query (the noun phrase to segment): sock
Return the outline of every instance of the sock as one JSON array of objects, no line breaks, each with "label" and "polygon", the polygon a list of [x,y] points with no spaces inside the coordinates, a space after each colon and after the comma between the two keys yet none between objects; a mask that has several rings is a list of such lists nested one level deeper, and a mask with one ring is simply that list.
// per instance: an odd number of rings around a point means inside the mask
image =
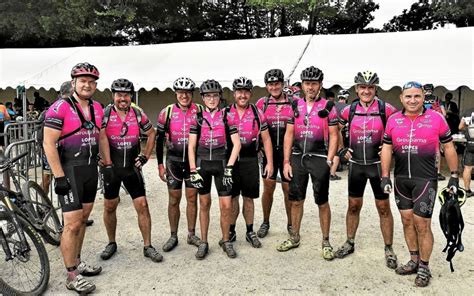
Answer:
[{"label": "sock", "polygon": [[416,251],[410,251],[410,254],[411,260],[415,262],[416,263],[418,263],[420,259],[419,258],[419,252],[418,250]]},{"label": "sock", "polygon": [[246,225],[247,233],[252,232],[253,232],[253,224],[248,224]]},{"label": "sock", "polygon": [[195,229],[188,229],[188,236],[191,237],[195,235]]},{"label": "sock", "polygon": [[426,261],[420,260],[419,266],[428,269],[429,263],[429,261]]},{"label": "sock", "polygon": [[230,228],[229,232],[234,233],[235,233],[235,226],[237,225],[233,224],[230,224]]},{"label": "sock", "polygon": [[177,231],[171,231],[170,234],[171,232],[171,236],[177,236]]},{"label": "sock", "polygon": [[144,246],[144,247],[145,252],[148,248],[152,247],[152,245],[147,245],[149,246]]},{"label": "sock", "polygon": [[70,267],[66,267],[67,272],[67,276],[68,280],[72,280],[78,275],[77,266],[74,266]]},{"label": "sock", "polygon": [[355,239],[353,238],[347,238],[347,242],[351,245],[354,246],[355,244]]}]

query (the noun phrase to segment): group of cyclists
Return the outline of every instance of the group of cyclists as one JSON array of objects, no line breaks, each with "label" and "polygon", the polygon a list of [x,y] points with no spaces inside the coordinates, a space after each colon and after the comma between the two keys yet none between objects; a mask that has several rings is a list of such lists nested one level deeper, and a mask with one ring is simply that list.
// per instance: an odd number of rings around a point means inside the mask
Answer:
[{"label": "group of cyclists", "polygon": [[[186,201],[187,243],[196,247],[195,259],[203,260],[209,252],[208,234],[210,217],[212,177],[219,198],[221,237],[219,245],[229,258],[235,258],[237,253],[233,245],[237,238],[236,221],[240,211],[240,196],[242,196],[242,211],[246,226],[245,239],[253,248],[260,248],[270,229],[270,217],[278,175],[280,176],[286,211],[288,238],[276,247],[278,251],[285,252],[300,246],[300,231],[308,183],[311,176],[313,198],[318,207],[322,237],[321,254],[326,261],[345,257],[355,251],[355,237],[359,223],[365,187],[369,179],[374,195],[383,239],[386,265],[400,275],[416,274],[415,284],[421,287],[428,286],[431,277],[429,263],[433,242],[430,224],[437,189],[438,143],[442,143],[451,175],[449,186],[458,187],[457,157],[449,128],[443,115],[425,108],[423,86],[417,82],[409,82],[403,86],[400,98],[403,108],[400,112],[377,96],[378,75],[372,71],[359,72],[355,77],[356,100],[338,110],[334,102],[321,97],[324,75],[320,69],[311,66],[301,71],[301,87],[286,88],[283,71],[273,68],[265,73],[264,80],[268,95],[251,104],[253,82],[245,77],[237,77],[232,84],[234,103],[222,108],[221,104],[223,89],[218,81],[206,80],[199,87],[200,101],[194,97],[195,83],[188,77],[178,78],[173,84],[177,102],[165,107],[158,115],[156,131],[143,110],[132,103],[135,91],[132,81],[117,78],[111,85],[113,103],[103,109],[98,102],[92,100],[100,74],[96,67],[87,63],[79,63],[71,71],[73,95],[57,100],[45,114],[44,149],[55,180],[55,191],[61,203],[64,217],[64,228],[61,241],[61,250],[67,273],[66,287],[79,293],[90,293],[96,286],[82,276],[98,275],[103,268],[87,264],[81,257],[86,222],[93,208],[98,180],[98,163],[104,182],[104,220],[109,242],[101,254],[103,260],[109,260],[117,251],[116,233],[119,190],[122,182],[133,200],[144,245],[143,254],[156,263],[164,258],[151,244],[151,221],[142,169],[149,159],[155,146],[159,177],[168,187],[168,212],[170,236],[161,249],[166,253],[178,246],[178,228],[183,187]],[[335,251],[330,242],[331,210],[329,200],[331,169],[336,156],[349,161],[348,186],[348,205],[346,217],[347,241]],[[402,219],[404,233],[410,256],[408,263],[400,265],[392,246],[394,225],[388,194],[393,190]],[[254,229],[255,199],[260,197],[260,174],[263,181],[262,207],[263,220],[258,230]],[[340,130],[346,128],[350,139],[346,148],[342,146]],[[395,183],[390,180],[390,164],[393,156],[395,160]],[[140,131],[147,136],[144,151],[140,150]],[[195,232],[199,213],[200,236]],[[347,93],[340,93],[346,99]]]}]

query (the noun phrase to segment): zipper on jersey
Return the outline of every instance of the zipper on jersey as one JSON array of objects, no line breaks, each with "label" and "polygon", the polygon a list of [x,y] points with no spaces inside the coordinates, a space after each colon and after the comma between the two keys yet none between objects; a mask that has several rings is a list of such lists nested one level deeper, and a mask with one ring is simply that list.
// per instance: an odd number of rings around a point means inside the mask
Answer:
[{"label": "zipper on jersey", "polygon": [[411,144],[412,140],[413,124],[416,119],[415,117],[415,120],[411,120],[410,134],[409,137],[408,155],[408,171],[409,177],[411,180]]},{"label": "zipper on jersey", "polygon": [[[186,148],[186,116],[187,110],[184,114],[183,123],[183,156],[182,161],[185,162]],[[189,111],[189,108],[188,109]]]},{"label": "zipper on jersey", "polygon": [[279,147],[279,137],[280,123],[279,125],[280,119],[280,113],[281,112],[277,111],[277,140],[276,147]]},{"label": "zipper on jersey", "polygon": [[208,160],[212,160],[212,151],[213,135],[213,131],[211,128],[210,133],[210,159]]}]

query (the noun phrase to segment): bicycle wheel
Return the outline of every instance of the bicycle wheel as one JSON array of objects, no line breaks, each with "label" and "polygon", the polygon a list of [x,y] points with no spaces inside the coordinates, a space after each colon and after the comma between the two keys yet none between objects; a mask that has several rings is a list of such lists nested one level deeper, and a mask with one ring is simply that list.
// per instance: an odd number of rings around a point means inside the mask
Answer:
[{"label": "bicycle wheel", "polygon": [[35,212],[35,217],[30,217],[35,220],[35,224],[41,225],[38,231],[43,238],[50,244],[59,246],[62,232],[62,225],[58,215],[50,199],[46,195],[43,189],[35,182],[31,180],[22,185],[22,192],[27,202],[30,202]]},{"label": "bicycle wheel", "polygon": [[44,292],[48,285],[50,273],[49,258],[46,250],[41,239],[32,226],[28,221],[17,215],[17,220],[20,227],[23,231],[26,243],[21,240],[17,229],[12,221],[12,216],[5,216],[0,217],[0,241],[2,241],[2,246],[0,249],[0,277],[3,281],[0,285],[0,291],[6,295],[38,295]]}]

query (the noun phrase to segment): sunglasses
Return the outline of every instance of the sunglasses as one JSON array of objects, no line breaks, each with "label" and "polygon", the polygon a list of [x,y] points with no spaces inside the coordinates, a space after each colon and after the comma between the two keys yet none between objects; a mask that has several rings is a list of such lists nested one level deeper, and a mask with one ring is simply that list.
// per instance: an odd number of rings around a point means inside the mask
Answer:
[{"label": "sunglasses", "polygon": [[123,138],[126,134],[127,136],[128,130],[128,126],[124,121],[121,128],[120,138],[121,137]]},{"label": "sunglasses", "polygon": [[423,85],[421,83],[414,81],[409,81],[411,82],[407,82],[403,87],[402,90],[405,90],[411,88],[423,89]]}]

